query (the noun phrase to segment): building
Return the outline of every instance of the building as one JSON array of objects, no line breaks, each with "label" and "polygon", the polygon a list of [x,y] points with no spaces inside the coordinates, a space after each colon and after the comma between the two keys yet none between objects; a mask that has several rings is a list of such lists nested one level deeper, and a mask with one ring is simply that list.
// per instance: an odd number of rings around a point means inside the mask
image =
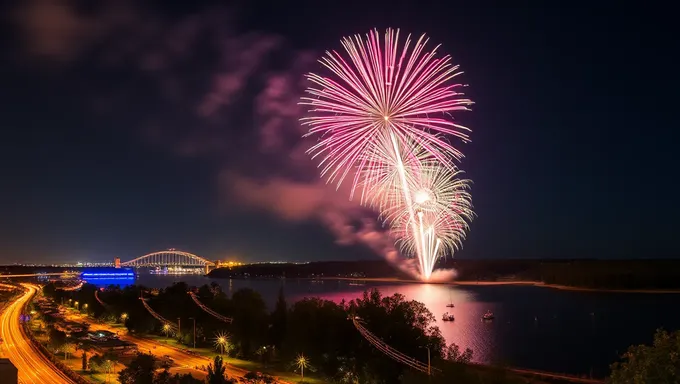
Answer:
[{"label": "building", "polygon": [[18,372],[17,368],[13,365],[9,359],[0,358],[0,383],[7,384],[18,384]]}]

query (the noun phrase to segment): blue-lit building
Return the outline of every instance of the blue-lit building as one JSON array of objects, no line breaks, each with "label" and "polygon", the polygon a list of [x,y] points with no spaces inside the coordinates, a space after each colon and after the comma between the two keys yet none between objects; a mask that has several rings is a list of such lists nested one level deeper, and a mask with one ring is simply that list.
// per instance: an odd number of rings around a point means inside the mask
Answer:
[{"label": "blue-lit building", "polygon": [[88,268],[84,269],[80,278],[86,282],[99,286],[116,285],[124,285],[133,284],[136,278],[136,274],[133,268],[100,267],[98,268]]}]

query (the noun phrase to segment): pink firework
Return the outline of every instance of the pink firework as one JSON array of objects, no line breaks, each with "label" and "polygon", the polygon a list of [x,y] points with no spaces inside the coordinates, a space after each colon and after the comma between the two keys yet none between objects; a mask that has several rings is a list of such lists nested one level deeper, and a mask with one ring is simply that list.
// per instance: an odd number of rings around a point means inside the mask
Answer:
[{"label": "pink firework", "polygon": [[437,57],[437,46],[431,51],[425,50],[428,39],[423,35],[413,45],[409,34],[403,46],[399,46],[399,30],[388,29],[382,42],[377,31],[370,31],[365,41],[359,35],[341,40],[347,54],[327,52],[320,62],[332,72],[332,78],[310,73],[306,76],[314,85],[307,89],[308,96],[302,98],[301,103],[311,107],[308,117],[302,119],[303,124],[310,126],[308,135],[320,135],[319,142],[308,150],[320,162],[322,177],[340,185],[349,174],[353,176],[352,197],[365,170],[381,160],[365,156],[381,144],[375,141],[391,136],[398,141],[416,143],[430,155],[446,165],[463,156],[461,152],[448,142],[447,137],[453,136],[468,142],[467,128],[454,122],[451,116],[451,112],[468,110],[472,102],[459,91],[464,85],[451,81],[461,73],[457,66],[452,64],[450,56]]},{"label": "pink firework", "polygon": [[361,185],[361,202],[377,208],[406,252],[414,252],[419,261],[421,278],[429,280],[441,252],[454,251],[465,236],[467,221],[473,217],[466,180],[458,180],[454,160],[460,160],[464,155],[448,141],[451,136],[468,142],[467,129],[452,120],[451,112],[467,110],[472,103],[458,91],[463,85],[451,81],[461,73],[448,56],[437,57],[435,48],[429,52],[425,51],[427,40],[423,34],[412,47],[410,36],[406,38],[405,44],[400,48],[398,30],[388,29],[382,43],[377,31],[370,32],[365,40],[358,36],[343,39],[342,43],[347,55],[329,51],[320,62],[333,73],[331,78],[309,73],[307,77],[312,83],[301,103],[311,107],[308,117],[301,119],[310,128],[307,136],[318,135],[320,140],[307,151],[319,160],[322,177],[339,186],[349,174],[353,178],[350,199]]}]

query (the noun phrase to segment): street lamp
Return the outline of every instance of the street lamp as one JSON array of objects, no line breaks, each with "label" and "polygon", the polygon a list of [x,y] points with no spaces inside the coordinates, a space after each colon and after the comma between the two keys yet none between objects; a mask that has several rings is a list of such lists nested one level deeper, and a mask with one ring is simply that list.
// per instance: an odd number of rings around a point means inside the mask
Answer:
[{"label": "street lamp", "polygon": [[167,324],[167,323],[163,325],[163,330],[166,336],[167,338],[169,333],[171,329],[171,328],[170,324]]},{"label": "street lamp", "polygon": [[309,360],[302,354],[300,354],[296,359],[296,363],[297,367],[301,369],[301,382],[305,381],[304,380],[304,368],[309,366]]},{"label": "street lamp", "polygon": [[228,346],[229,342],[229,338],[227,334],[221,333],[216,336],[215,341],[215,348],[219,348],[221,356],[222,354],[223,356],[225,348]]},{"label": "street lamp", "polygon": [[192,320],[193,320],[193,347],[195,350],[196,346],[196,319],[192,317],[188,318]]},{"label": "street lamp", "polygon": [[428,357],[428,369],[427,373],[429,377],[431,374],[431,354],[429,345],[424,347],[421,346],[420,348],[425,348],[427,349]]},{"label": "street lamp", "polygon": [[122,320],[123,324],[128,318],[129,317],[127,313],[122,313],[120,316],[120,319]]}]

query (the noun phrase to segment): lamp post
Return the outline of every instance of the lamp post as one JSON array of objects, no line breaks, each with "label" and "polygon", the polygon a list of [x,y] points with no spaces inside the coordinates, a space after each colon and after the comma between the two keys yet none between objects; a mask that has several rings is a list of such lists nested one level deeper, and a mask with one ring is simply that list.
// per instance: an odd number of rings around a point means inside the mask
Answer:
[{"label": "lamp post", "polygon": [[301,369],[301,382],[304,382],[304,371],[305,367],[307,367],[309,362],[307,358],[302,354],[301,354],[297,357],[296,361],[296,365]]},{"label": "lamp post", "polygon": [[224,346],[225,346],[227,342],[226,337],[222,336],[218,336],[217,341],[216,341],[218,345],[220,348],[220,355],[223,355],[224,353]]},{"label": "lamp post", "polygon": [[195,350],[196,346],[196,319],[192,317],[188,319],[194,320],[193,321],[193,347]]},{"label": "lamp post", "polygon": [[427,350],[428,363],[427,366],[427,372],[428,376],[431,376],[431,354],[429,345],[427,346],[422,346],[419,348],[426,348]]},{"label": "lamp post", "polygon": [[428,376],[431,376],[431,361],[430,352],[430,348],[428,345],[427,349],[428,355]]},{"label": "lamp post", "polygon": [[178,333],[180,336],[181,339],[181,318],[178,317],[177,319],[178,321]]}]

